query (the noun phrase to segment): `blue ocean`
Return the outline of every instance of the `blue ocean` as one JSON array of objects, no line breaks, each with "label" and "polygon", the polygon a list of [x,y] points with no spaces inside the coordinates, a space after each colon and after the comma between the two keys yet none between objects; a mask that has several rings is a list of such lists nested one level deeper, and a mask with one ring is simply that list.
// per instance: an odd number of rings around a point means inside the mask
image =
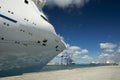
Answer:
[{"label": "blue ocean", "polygon": [[[25,74],[28,73],[39,72],[52,71],[61,70],[70,69],[83,68],[93,67],[102,66],[111,66],[111,64],[75,64],[71,65],[49,65],[45,66],[42,70],[39,68],[41,66],[39,65],[40,66],[30,67],[19,69],[14,69],[2,71],[0,71],[0,77],[14,76],[19,75]],[[114,65],[116,65],[115,63]]]}]

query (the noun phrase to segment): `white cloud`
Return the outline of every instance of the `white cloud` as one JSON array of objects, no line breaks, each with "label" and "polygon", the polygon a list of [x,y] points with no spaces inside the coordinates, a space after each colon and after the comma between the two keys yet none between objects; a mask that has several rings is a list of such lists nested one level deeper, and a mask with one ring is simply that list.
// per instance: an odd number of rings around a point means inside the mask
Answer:
[{"label": "white cloud", "polygon": [[118,63],[120,63],[120,52],[115,54],[114,55],[113,60]]},{"label": "white cloud", "polygon": [[78,46],[68,46],[66,50],[65,50],[60,54],[59,55],[63,54],[61,55],[68,54],[75,58],[76,57],[80,57],[81,54],[83,54],[83,55],[88,53],[88,50],[86,49],[82,49]]},{"label": "white cloud", "polygon": [[118,63],[120,63],[120,47],[118,47],[118,48],[114,54],[113,60]]},{"label": "white cloud", "polygon": [[[57,57],[52,60],[53,62],[58,61],[58,63],[61,58],[61,56],[65,56],[64,57],[68,56],[77,63],[78,62],[80,61],[77,59],[83,59],[81,57],[87,54],[88,52],[88,50],[86,49],[82,49],[78,46],[71,46],[69,45],[66,50],[65,50],[57,56],[55,56]],[[86,60],[86,62],[90,60],[91,59],[93,59],[91,57],[87,56],[85,56],[83,60]],[[56,59],[57,59],[57,60],[56,61]]]},{"label": "white cloud", "polygon": [[102,53],[99,55],[99,59],[101,63],[102,61],[104,63],[108,61],[110,62],[114,62],[114,59],[113,59],[115,55],[113,54]]},{"label": "white cloud", "polygon": [[86,49],[81,49],[80,47],[76,46],[70,46],[67,50],[68,53],[79,54],[79,55],[82,54],[87,54],[88,52],[88,50]]},{"label": "white cloud", "polygon": [[82,60],[86,63],[88,63],[92,58],[93,57],[89,57],[87,54],[89,51],[87,49],[83,49],[78,46],[69,46],[67,49],[62,52],[63,55],[67,55],[66,54],[70,56],[72,60],[73,59],[75,62],[76,63],[80,63],[81,59]]},{"label": "white cloud", "polygon": [[114,55],[112,55],[105,53],[103,53],[99,55],[99,58],[109,58],[113,56]]},{"label": "white cloud", "polygon": [[120,46],[117,51],[119,54],[120,52]]},{"label": "white cloud", "polygon": [[114,48],[118,47],[117,46],[116,44],[110,43],[100,43],[100,47],[102,50],[103,48],[105,52],[114,52]]},{"label": "white cloud", "polygon": [[93,58],[87,55],[85,55],[81,58],[84,59],[90,60],[93,59]]},{"label": "white cloud", "polygon": [[80,50],[81,48],[77,46],[71,46],[67,49],[72,50]]},{"label": "white cloud", "polygon": [[47,1],[46,5],[52,7],[56,6],[62,8],[74,7],[78,7],[79,8],[84,6],[85,4],[86,3],[90,1],[91,0],[47,0]]},{"label": "white cloud", "polygon": [[105,49],[112,49],[116,47],[117,47],[117,45],[112,43],[100,43],[100,48]]},{"label": "white cloud", "polygon": [[105,49],[104,52],[114,52],[114,50],[112,49]]},{"label": "white cloud", "polygon": [[68,46],[68,48],[62,52],[63,54],[67,53],[68,54],[72,54],[79,53],[81,49],[80,47],[76,46]]},{"label": "white cloud", "polygon": [[115,52],[111,54],[105,53],[101,53],[99,56],[100,61],[104,62],[102,61],[106,62],[107,61],[112,61],[118,63],[120,62],[120,47],[117,47],[119,48],[115,51],[113,51]]},{"label": "white cloud", "polygon": [[79,58],[80,54],[79,52],[76,53],[75,54],[74,52],[73,57],[78,58]]},{"label": "white cloud", "polygon": [[84,54],[88,53],[88,50],[87,49],[83,49],[82,48],[81,53]]}]

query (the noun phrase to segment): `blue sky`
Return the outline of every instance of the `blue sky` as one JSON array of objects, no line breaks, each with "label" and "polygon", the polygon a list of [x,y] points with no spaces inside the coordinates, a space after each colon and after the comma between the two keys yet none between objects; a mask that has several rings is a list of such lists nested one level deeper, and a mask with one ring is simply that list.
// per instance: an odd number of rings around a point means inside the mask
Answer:
[{"label": "blue sky", "polygon": [[[111,59],[115,55],[120,53],[120,35],[119,37],[120,31],[120,4],[119,6],[120,1],[118,0],[75,0],[75,2],[71,2],[71,3],[69,2],[74,0],[66,0],[66,2],[63,1],[65,0],[50,0],[53,2],[48,2],[47,6],[43,9],[43,10],[48,17],[50,21],[53,25],[57,33],[58,34],[62,36],[67,44],[69,44],[69,47],[78,47],[81,49],[77,51],[81,51],[85,49],[88,51],[84,55],[80,53],[79,56],[80,56],[79,60],[78,58],[74,58],[78,63],[81,62],[86,62],[97,61],[104,58],[107,58],[107,60],[111,60]],[[113,61],[115,61],[116,60],[112,60]],[[109,47],[112,46],[114,47]],[[74,51],[73,54],[75,53]],[[85,58],[86,56],[86,60]],[[79,2],[80,1],[82,2]],[[104,45],[101,45],[102,44]]]}]

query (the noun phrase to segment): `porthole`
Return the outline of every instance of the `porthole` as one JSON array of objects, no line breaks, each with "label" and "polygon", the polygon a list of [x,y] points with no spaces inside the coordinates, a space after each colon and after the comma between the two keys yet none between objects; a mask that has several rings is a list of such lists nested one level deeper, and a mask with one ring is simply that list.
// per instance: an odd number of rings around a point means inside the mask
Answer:
[{"label": "porthole", "polygon": [[9,26],[9,24],[6,25]]},{"label": "porthole", "polygon": [[40,41],[37,41],[37,43],[40,43]]},{"label": "porthole", "polygon": [[1,39],[2,40],[4,40],[3,36]]},{"label": "porthole", "polygon": [[14,14],[12,11],[11,14]]},{"label": "porthole", "polygon": [[44,39],[46,40],[43,40],[44,44],[45,43],[49,40]]},{"label": "porthole", "polygon": [[20,30],[20,31],[25,32],[25,30],[21,29]]},{"label": "porthole", "polygon": [[20,44],[20,42],[16,41],[15,40],[15,44]]},{"label": "porthole", "polygon": [[32,36],[32,33],[29,32],[28,34]]},{"label": "porthole", "polygon": [[58,46],[54,47],[57,48],[58,48]]},{"label": "porthole", "polygon": [[37,24],[33,22],[32,24],[35,25]]},{"label": "porthole", "polygon": [[6,25],[5,21],[3,24]]},{"label": "porthole", "polygon": [[23,19],[26,20],[26,18]]},{"label": "porthole", "polygon": [[42,45],[45,46],[47,45],[43,43]]},{"label": "porthole", "polygon": [[10,13],[10,11],[7,12]]},{"label": "porthole", "polygon": [[27,4],[29,3],[28,0],[23,1]]},{"label": "porthole", "polygon": [[15,13],[13,12],[12,12],[9,10],[8,9],[8,13],[13,14]]},{"label": "porthole", "polygon": [[10,24],[8,24],[5,22],[4,21],[3,25],[10,26]]}]

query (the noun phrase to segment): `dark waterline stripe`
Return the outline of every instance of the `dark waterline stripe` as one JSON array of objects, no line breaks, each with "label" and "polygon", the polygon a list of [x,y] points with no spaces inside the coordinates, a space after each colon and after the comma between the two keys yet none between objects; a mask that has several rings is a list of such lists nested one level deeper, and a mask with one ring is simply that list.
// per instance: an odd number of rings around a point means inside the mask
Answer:
[{"label": "dark waterline stripe", "polygon": [[8,17],[1,14],[0,13],[0,17],[1,17],[8,20],[12,22],[17,23],[17,21]]}]

